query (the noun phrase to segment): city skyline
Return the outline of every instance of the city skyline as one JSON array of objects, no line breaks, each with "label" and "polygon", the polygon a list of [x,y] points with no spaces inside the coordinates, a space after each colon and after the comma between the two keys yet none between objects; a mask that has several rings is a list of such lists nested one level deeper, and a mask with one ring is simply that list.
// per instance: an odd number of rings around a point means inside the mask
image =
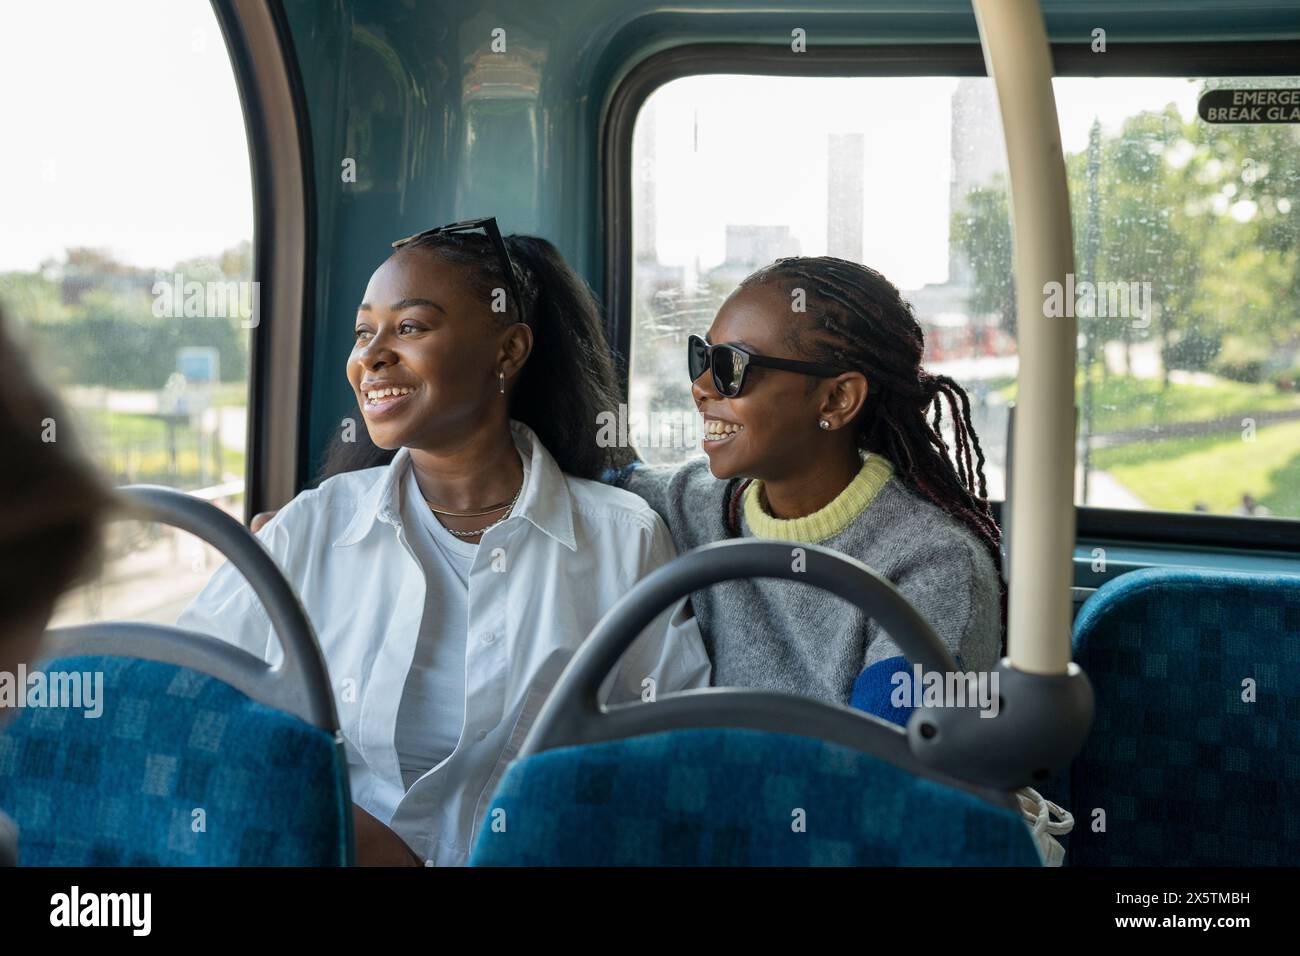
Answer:
[{"label": "city skyline", "polygon": [[[1006,169],[1001,128],[990,82],[985,78],[925,77],[883,78],[803,78],[713,75],[686,77],[663,86],[650,97],[636,126],[634,156],[653,151],[648,166],[638,158],[638,176],[654,176],[653,226],[641,221],[643,202],[633,208],[638,238],[653,228],[655,254],[660,265],[682,268],[690,282],[726,261],[727,226],[785,226],[806,255],[825,254],[832,205],[827,144],[831,135],[859,134],[864,138],[863,261],[880,270],[906,291],[966,281],[947,241],[952,202],[972,185]],[[1112,133],[1133,113],[1174,103],[1185,118],[1194,115],[1199,81],[1177,78],[1062,78],[1055,85],[1065,152],[1083,150],[1094,116]],[[773,122],[772,117],[797,116],[791,123]]]}]

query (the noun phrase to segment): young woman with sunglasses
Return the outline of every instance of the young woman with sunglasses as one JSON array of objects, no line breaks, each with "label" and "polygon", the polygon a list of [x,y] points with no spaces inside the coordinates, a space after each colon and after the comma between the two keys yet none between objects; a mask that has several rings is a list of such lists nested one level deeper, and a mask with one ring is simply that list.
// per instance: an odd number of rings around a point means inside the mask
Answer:
[{"label": "young woman with sunglasses", "polygon": [[[636,496],[593,480],[628,454],[598,446],[591,422],[614,402],[613,373],[594,299],[550,243],[530,236],[501,238],[493,219],[430,230],[406,241],[373,273],[355,317],[355,342],[345,369],[370,441],[336,442],[331,478],[284,506],[258,534],[300,594],[327,658],[349,760],[359,863],[463,864],[485,816],[496,784],[569,657],[607,609],[641,577],[676,554],[662,520]],[[652,685],[657,694],[708,683],[709,662],[684,602],[654,623],[623,658],[610,686],[612,700],[636,700]],[[220,569],[179,621],[183,626],[224,637],[273,662],[281,655],[257,599],[228,565]]]},{"label": "young woman with sunglasses", "polygon": [[[692,335],[688,348],[693,399],[704,420],[703,458],[676,468],[629,465],[607,476],[646,499],[667,522],[680,551],[731,537],[760,537],[823,545],[858,558],[893,582],[933,626],[966,669],[987,670],[1001,654],[1004,594],[998,569],[1000,535],[986,498],[982,451],[971,423],[967,396],[953,380],[922,369],[923,333],[894,285],[869,268],[833,257],[782,259],[748,277],[721,307],[705,339]],[[894,697],[894,673],[908,669],[898,647],[871,622],[833,597],[788,582],[742,579],[694,593],[691,600],[714,667],[714,684],[778,690],[854,706],[903,724],[911,710]],[[946,444],[940,426],[946,405],[956,447]]]}]

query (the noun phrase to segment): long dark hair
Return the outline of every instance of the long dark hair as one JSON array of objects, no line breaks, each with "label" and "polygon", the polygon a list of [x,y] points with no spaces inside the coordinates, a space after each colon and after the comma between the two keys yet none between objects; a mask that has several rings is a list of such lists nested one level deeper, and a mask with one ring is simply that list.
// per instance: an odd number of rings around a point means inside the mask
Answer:
[{"label": "long dark hair", "polygon": [[[1000,568],[1000,531],[987,498],[983,451],[971,421],[969,396],[951,377],[928,373],[922,366],[925,336],[911,309],[894,285],[873,269],[845,260],[826,256],[781,258],[744,279],[741,288],[775,283],[788,295],[802,288],[809,322],[790,324],[786,337],[790,348],[812,361],[862,372],[869,384],[867,402],[855,426],[858,447],[881,455],[893,463],[899,479],[969,529],[988,551],[996,569]],[[940,429],[946,405],[956,446],[950,449]],[[1003,616],[1005,620],[1005,588],[1003,584]]]},{"label": "long dark hair", "polygon": [[[0,643],[4,642],[18,623],[30,626],[35,615],[47,615],[63,591],[96,575],[103,555],[104,537],[103,524],[118,506],[105,479],[93,465],[76,438],[64,407],[40,379],[41,364],[21,351],[4,315],[0,312],[0,352],[11,364],[0,384],[0,443],[6,450],[6,465],[0,472],[0,564]],[[0,662],[9,662],[11,652],[0,651]]]},{"label": "long dark hair", "polygon": [[[582,278],[570,268],[553,244],[538,237],[515,235],[504,237],[523,303],[509,303],[501,321],[526,323],[533,330],[533,348],[510,395],[510,417],[530,426],[564,472],[581,478],[598,479],[606,469],[626,464],[633,456],[632,450],[598,445],[597,415],[618,408],[616,378],[596,299]],[[430,249],[447,261],[462,264],[475,289],[490,298],[493,289],[507,287],[503,268],[488,238],[478,234],[456,233],[429,236],[410,243],[402,249]],[[363,428],[353,441],[345,443],[337,433],[331,440],[318,481],[337,474],[390,463],[396,451],[377,448]]]}]

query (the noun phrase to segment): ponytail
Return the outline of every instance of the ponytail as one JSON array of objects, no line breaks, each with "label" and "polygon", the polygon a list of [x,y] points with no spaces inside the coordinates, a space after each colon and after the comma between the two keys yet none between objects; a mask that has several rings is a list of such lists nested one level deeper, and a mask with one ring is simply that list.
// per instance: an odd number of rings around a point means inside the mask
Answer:
[{"label": "ponytail", "polygon": [[543,238],[516,235],[506,238],[507,249],[523,279],[526,321],[534,331],[534,346],[511,395],[511,417],[530,426],[566,474],[597,480],[605,470],[627,464],[634,456],[630,448],[602,447],[597,443],[599,413],[617,410],[619,401],[614,369],[597,302],[583,279],[565,262],[555,246]]}]

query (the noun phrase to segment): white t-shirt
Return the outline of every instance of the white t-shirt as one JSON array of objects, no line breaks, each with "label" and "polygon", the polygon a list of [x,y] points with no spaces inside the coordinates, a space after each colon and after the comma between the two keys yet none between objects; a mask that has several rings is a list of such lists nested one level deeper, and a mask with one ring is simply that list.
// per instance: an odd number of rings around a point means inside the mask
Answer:
[{"label": "white t-shirt", "polygon": [[[409,543],[424,573],[426,583],[425,602],[414,657],[406,680],[397,716],[394,741],[405,789],[452,754],[458,742],[464,722],[468,615],[468,578],[479,546],[451,535],[425,503],[411,467],[402,490],[403,521]],[[486,516],[488,522],[499,516]]]}]

